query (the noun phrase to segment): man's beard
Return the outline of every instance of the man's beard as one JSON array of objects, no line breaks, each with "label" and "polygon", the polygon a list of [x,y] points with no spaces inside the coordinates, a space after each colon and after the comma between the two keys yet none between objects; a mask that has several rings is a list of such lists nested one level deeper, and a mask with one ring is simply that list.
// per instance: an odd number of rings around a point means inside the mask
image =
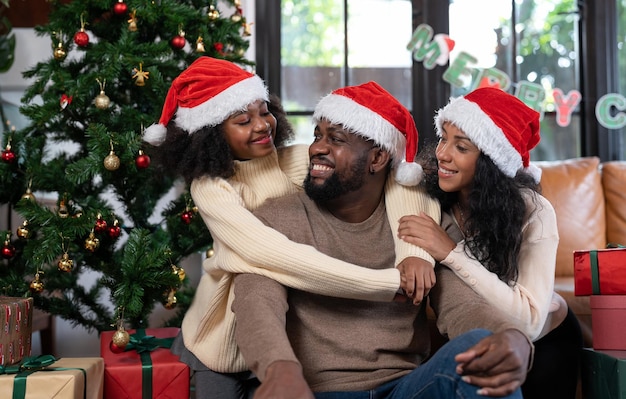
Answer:
[{"label": "man's beard", "polygon": [[347,174],[343,176],[335,172],[321,185],[314,184],[311,180],[310,171],[305,179],[303,187],[307,195],[315,202],[323,203],[337,198],[345,194],[358,190],[364,185],[365,175],[365,168],[367,161],[367,153],[360,157],[349,170]]}]

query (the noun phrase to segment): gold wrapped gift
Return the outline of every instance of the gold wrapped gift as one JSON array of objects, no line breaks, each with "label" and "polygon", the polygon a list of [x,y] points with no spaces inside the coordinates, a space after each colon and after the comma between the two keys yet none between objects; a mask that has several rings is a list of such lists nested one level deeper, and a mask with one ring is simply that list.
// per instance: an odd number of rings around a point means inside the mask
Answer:
[{"label": "gold wrapped gift", "polygon": [[22,370],[15,374],[8,374],[0,375],[0,391],[3,397],[11,398],[18,383],[15,378],[25,378],[25,398],[32,399],[42,398],[67,399],[102,399],[103,393],[104,360],[99,357],[84,358],[62,358],[38,371],[30,370],[31,371]]}]

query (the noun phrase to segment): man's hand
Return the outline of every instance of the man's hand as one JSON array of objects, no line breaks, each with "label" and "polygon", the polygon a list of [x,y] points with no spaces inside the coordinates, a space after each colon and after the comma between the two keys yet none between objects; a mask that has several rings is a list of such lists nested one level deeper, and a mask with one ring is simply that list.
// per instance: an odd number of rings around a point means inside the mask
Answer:
[{"label": "man's hand", "polygon": [[400,272],[401,280],[401,287],[408,297],[412,299],[415,305],[419,305],[435,284],[436,280],[434,268],[428,261],[415,257],[407,257],[397,267]]},{"label": "man's hand", "polygon": [[510,329],[492,335],[485,338],[467,351],[457,355],[455,359],[458,363],[456,372],[462,375],[465,382],[479,386],[479,394],[486,396],[505,396],[510,394],[522,385],[526,378],[532,349],[532,345],[524,335],[518,330]]},{"label": "man's hand", "polygon": [[295,362],[289,361],[276,361],[267,368],[265,378],[254,394],[254,399],[314,399],[314,396],[303,376],[301,366]]}]

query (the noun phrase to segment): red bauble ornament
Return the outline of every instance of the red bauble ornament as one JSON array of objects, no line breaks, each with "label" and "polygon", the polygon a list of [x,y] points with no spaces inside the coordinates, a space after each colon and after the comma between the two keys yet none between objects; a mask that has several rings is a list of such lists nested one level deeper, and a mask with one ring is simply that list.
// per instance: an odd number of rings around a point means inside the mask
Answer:
[{"label": "red bauble ornament", "polygon": [[74,41],[78,46],[82,47],[86,47],[89,43],[89,37],[87,33],[83,30],[77,32],[74,36]]},{"label": "red bauble ornament", "polygon": [[114,5],[113,10],[115,14],[119,15],[123,15],[127,13],[128,8],[126,4],[126,3],[123,2],[123,0],[118,0],[118,2]]},{"label": "red bauble ornament", "polygon": [[3,162],[8,163],[14,163],[16,159],[16,154],[10,148],[2,151],[1,158]]},{"label": "red bauble ornament", "polygon": [[15,254],[15,247],[6,242],[5,242],[1,250],[2,257],[6,259],[8,259],[12,258]]},{"label": "red bauble ornament", "polygon": [[94,231],[100,233],[104,232],[105,231],[107,227],[107,221],[101,218],[98,218],[95,223],[94,227]]},{"label": "red bauble ornament", "polygon": [[182,221],[186,224],[190,224],[193,218],[193,212],[189,210],[182,212],[181,217]]},{"label": "red bauble ornament", "polygon": [[138,156],[135,161],[137,168],[141,169],[145,169],[149,167],[151,160],[149,156],[145,154],[140,150]]},{"label": "red bauble ornament", "polygon": [[110,237],[114,239],[119,237],[121,234],[121,228],[117,225],[115,225],[110,227],[108,232]]},{"label": "red bauble ornament", "polygon": [[184,37],[180,35],[177,35],[171,39],[170,43],[172,47],[179,50],[184,48],[186,44],[186,41]]},{"label": "red bauble ornament", "polygon": [[118,354],[121,353],[125,351],[125,347],[121,347],[115,344],[111,341],[109,346],[112,353]]}]

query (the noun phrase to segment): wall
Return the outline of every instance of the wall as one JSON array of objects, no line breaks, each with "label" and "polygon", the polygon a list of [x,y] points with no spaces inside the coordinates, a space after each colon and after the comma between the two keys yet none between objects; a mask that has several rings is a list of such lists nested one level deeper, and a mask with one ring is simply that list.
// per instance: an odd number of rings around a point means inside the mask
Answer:
[{"label": "wall", "polygon": [[[16,39],[16,47],[15,62],[7,73],[0,73],[0,100],[11,124],[18,128],[27,124],[25,118],[19,114],[20,99],[25,88],[31,85],[33,81],[22,78],[22,71],[33,66],[42,59],[46,59],[52,55],[50,39],[46,37],[38,37],[32,28],[17,28],[12,29]],[[99,355],[99,338],[96,332],[90,332],[80,326],[76,327],[66,320],[55,318],[54,329],[56,356],[61,357],[86,357]],[[197,284],[202,272],[201,265],[201,254],[197,254],[188,258],[180,266],[184,268],[193,285]],[[159,305],[154,311],[150,318],[150,326],[158,326],[162,320],[168,318],[167,310]],[[254,0],[241,0],[242,12],[249,22],[254,22]],[[33,355],[40,354],[40,335],[36,332],[33,336]],[[0,230],[7,223],[7,214],[6,207],[0,206]],[[246,55],[247,59],[254,59],[254,23],[252,27],[251,45]],[[93,280],[86,276],[82,281],[87,287]]]}]

